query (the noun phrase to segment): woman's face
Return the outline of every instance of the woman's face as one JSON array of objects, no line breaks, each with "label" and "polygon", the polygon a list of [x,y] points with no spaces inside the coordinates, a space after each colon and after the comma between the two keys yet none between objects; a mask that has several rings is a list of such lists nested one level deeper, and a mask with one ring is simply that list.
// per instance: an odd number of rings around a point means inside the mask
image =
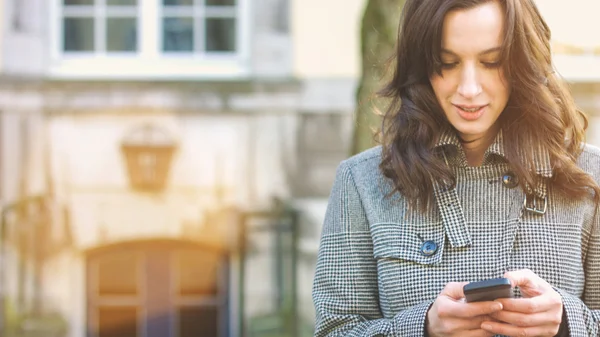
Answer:
[{"label": "woman's face", "polygon": [[498,1],[492,1],[467,10],[459,10],[450,12],[446,15],[443,26],[441,65],[441,76],[435,73],[430,80],[432,86],[436,96],[447,118],[464,141],[471,141],[482,138],[493,137],[497,131],[496,122],[506,105],[510,94],[510,88],[505,78],[500,62],[501,46],[503,39],[503,10]]}]

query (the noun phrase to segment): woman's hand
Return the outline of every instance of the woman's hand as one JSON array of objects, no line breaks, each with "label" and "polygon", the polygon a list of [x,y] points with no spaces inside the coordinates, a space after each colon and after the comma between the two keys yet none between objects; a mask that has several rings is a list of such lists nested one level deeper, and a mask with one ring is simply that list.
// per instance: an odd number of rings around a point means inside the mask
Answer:
[{"label": "woman's hand", "polygon": [[484,321],[481,326],[484,330],[495,334],[499,334],[517,337],[517,336],[538,337],[554,336],[558,333],[562,319],[563,307],[561,296],[546,281],[542,279],[530,270],[525,269],[511,272],[507,272],[504,276],[510,280],[513,287],[518,286],[524,298],[510,299],[501,299],[495,300],[503,305],[503,310],[489,315],[497,321]]},{"label": "woman's hand", "polygon": [[464,296],[463,287],[467,282],[462,283],[448,283],[436,299],[427,314],[426,328],[430,337],[451,337],[455,336],[466,337],[489,337],[494,335],[494,333],[481,329],[482,322],[488,322],[493,320],[489,315],[502,310],[502,304],[497,302],[490,301],[484,302],[468,303],[464,302]]}]

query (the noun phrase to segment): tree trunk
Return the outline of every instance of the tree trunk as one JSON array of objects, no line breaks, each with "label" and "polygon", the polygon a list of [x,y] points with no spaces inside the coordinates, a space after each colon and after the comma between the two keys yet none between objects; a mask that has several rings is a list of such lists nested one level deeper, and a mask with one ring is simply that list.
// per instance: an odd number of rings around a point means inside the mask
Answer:
[{"label": "tree trunk", "polygon": [[357,104],[355,124],[351,154],[356,154],[375,145],[374,131],[380,129],[381,119],[377,114],[377,110],[382,112],[385,107],[383,100],[375,97],[377,92],[391,76],[392,67],[387,67],[389,58],[393,56],[396,43],[400,13],[405,0],[367,0],[368,2],[362,19],[361,36],[362,76],[357,91]]}]

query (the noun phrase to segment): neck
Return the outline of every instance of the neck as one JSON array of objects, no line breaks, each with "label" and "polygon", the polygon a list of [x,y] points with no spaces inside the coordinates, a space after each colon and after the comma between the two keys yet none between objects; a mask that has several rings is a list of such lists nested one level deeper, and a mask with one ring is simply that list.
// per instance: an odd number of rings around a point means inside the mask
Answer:
[{"label": "neck", "polygon": [[492,143],[497,133],[497,129],[480,136],[465,139],[461,138],[461,144],[466,156],[467,161],[470,166],[479,166],[483,163],[485,152]]}]

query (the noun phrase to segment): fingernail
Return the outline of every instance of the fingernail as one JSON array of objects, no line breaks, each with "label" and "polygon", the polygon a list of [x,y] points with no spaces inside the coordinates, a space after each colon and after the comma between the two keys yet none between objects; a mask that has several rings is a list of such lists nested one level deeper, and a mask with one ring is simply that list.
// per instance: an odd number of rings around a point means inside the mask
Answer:
[{"label": "fingernail", "polygon": [[492,310],[499,311],[503,309],[503,304],[498,302],[493,305]]},{"label": "fingernail", "polygon": [[482,324],[482,329],[490,331],[488,330],[492,330],[492,326],[488,324]]}]

